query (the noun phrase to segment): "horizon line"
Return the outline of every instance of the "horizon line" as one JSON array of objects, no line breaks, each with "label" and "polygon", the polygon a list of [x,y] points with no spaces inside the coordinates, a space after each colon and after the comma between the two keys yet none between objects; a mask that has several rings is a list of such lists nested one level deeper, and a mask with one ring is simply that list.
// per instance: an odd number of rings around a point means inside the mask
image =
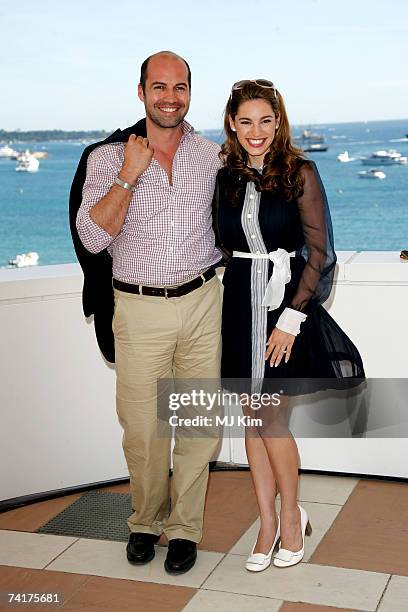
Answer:
[{"label": "horizon line", "polygon": [[[330,121],[315,123],[314,122],[290,123],[290,125],[295,127],[302,126],[336,125],[343,125],[361,123],[365,124],[374,123],[387,122],[406,121],[408,124],[408,117],[401,117],[403,118],[384,119],[364,120],[342,121]],[[101,128],[84,128],[80,129],[76,128],[60,128],[56,127],[48,128],[22,128],[6,129],[0,126],[0,131],[9,132],[29,132],[33,131],[40,132],[44,131],[81,132],[85,132],[102,131],[110,133],[111,129]],[[207,131],[224,130],[222,125],[218,127],[204,128],[197,131]]]}]

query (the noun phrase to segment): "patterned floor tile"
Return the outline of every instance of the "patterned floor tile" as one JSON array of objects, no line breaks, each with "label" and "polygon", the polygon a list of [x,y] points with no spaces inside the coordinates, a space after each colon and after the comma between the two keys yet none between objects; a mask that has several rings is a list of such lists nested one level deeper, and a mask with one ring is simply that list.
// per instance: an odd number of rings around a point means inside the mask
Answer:
[{"label": "patterned floor tile", "polygon": [[269,598],[244,595],[204,590],[199,590],[184,609],[184,612],[212,612],[216,610],[223,612],[231,611],[236,612],[278,612],[281,608],[282,601]]},{"label": "patterned floor tile", "polygon": [[199,587],[222,559],[224,555],[215,552],[199,551],[197,561],[194,567],[186,574],[174,576],[166,573],[163,566],[167,549],[161,546],[156,547],[156,555],[152,562],[141,566],[134,566],[126,560],[125,543],[94,540],[79,539],[73,546],[47,567],[48,570],[53,570],[108,577],[176,585],[176,586]]},{"label": "patterned floor tile", "polygon": [[76,541],[76,538],[38,534],[10,531],[0,531],[0,565],[5,565],[39,569],[43,568]]},{"label": "patterned floor tile", "polygon": [[[179,612],[183,609],[196,592],[196,589],[177,586],[172,586],[139,582],[132,580],[117,580],[109,578],[95,577],[90,577],[84,586],[66,602],[62,608],[63,612],[76,612],[94,610],[98,612],[133,612],[137,611],[150,612]],[[47,572],[51,575],[55,572]]]},{"label": "patterned floor tile", "polygon": [[392,576],[377,612],[407,612],[408,608],[408,578],[401,576]]},{"label": "patterned floor tile", "polygon": [[408,532],[406,524],[408,513],[408,486],[404,483],[369,480],[361,480],[351,495],[323,540],[312,556],[311,562],[319,564],[358,569],[408,576]]},{"label": "patterned floor tile", "polygon": [[[5,593],[47,593],[58,596],[58,603],[41,606],[48,612],[52,612],[60,608],[61,604],[66,601],[81,588],[90,579],[89,576],[69,574],[57,572],[49,572],[42,570],[16,567],[0,566],[0,592]],[[8,612],[19,608],[12,608],[2,602],[0,605],[0,611]],[[32,606],[20,604],[20,609],[24,610],[27,608],[31,609]]]},{"label": "patterned floor tile", "polygon": [[54,499],[35,503],[12,510],[0,514],[0,529],[8,530],[34,532],[78,499],[80,498],[83,493],[77,493]]},{"label": "patterned floor tile", "polygon": [[302,563],[289,568],[276,568],[272,566],[265,571],[255,574],[246,571],[244,567],[244,557],[236,555],[228,554],[201,587],[206,589],[267,597],[291,601],[368,611],[375,611],[379,602],[389,577],[387,574],[345,569]]},{"label": "patterned floor tile", "polygon": [[345,503],[359,481],[357,479],[350,477],[313,474],[301,474],[300,479],[298,495],[298,499],[300,502],[304,501],[317,502],[329,504],[342,505]]},{"label": "patterned floor tile", "polygon": [[250,474],[249,472],[239,472],[232,477],[230,472],[210,472],[206,501],[204,520],[203,538],[200,544],[200,549],[221,552],[228,552],[254,521],[258,515],[258,508]]},{"label": "patterned floor tile", "polygon": [[349,608],[341,608],[329,606],[324,606],[302,603],[304,602],[284,602],[284,603],[278,612],[357,612]]}]

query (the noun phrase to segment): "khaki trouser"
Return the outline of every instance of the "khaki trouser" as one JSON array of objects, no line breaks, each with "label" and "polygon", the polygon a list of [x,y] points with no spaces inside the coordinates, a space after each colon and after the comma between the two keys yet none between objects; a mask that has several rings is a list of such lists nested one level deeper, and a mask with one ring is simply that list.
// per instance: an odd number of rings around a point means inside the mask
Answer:
[{"label": "khaki trouser", "polygon": [[176,436],[173,454],[173,476],[169,479],[170,457],[170,436],[159,437],[157,427],[157,380],[161,378],[196,378],[219,379],[221,340],[220,330],[221,308],[221,284],[215,276],[201,287],[182,297],[169,299],[127,293],[115,289],[115,312],[113,326],[115,342],[117,385],[116,392],[118,417],[124,430],[123,447],[129,471],[133,513],[127,521],[131,531],[158,534],[164,532],[168,539],[184,538],[197,542],[201,541],[205,497],[208,477],[208,464],[218,444],[217,438]]}]

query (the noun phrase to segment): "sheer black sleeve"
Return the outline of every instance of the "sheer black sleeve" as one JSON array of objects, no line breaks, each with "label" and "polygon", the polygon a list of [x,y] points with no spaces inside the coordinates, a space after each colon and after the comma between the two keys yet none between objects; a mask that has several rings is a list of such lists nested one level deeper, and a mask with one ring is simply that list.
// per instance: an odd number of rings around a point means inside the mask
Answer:
[{"label": "sheer black sleeve", "polygon": [[331,291],[336,261],[336,255],[334,249],[333,232],[327,199],[323,185],[314,162],[307,162],[300,168],[305,182],[302,196],[298,198],[297,202],[305,239],[305,246],[298,251],[296,255],[301,255],[307,261],[300,279],[297,290],[291,302],[290,307],[301,311],[305,310],[310,300],[315,300],[319,303],[326,301]]}]

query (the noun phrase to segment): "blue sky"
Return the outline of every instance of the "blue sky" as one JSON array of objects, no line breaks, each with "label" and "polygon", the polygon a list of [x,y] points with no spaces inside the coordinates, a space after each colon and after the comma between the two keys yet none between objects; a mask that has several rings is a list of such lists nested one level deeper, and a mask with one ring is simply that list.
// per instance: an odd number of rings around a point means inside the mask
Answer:
[{"label": "blue sky", "polygon": [[162,49],[172,49],[189,60],[193,75],[192,102],[188,119],[197,129],[218,128],[222,121],[222,112],[232,83],[243,78],[267,78],[273,80],[285,99],[291,123],[315,123],[404,118],[408,116],[408,80],[406,66],[408,54],[408,2],[404,0],[381,1],[377,0],[209,0],[156,0],[140,2],[136,0],[51,0],[0,0],[1,73],[2,93],[0,127],[6,129],[112,129],[132,123],[143,115],[143,107],[136,96],[140,64],[147,55]]}]

